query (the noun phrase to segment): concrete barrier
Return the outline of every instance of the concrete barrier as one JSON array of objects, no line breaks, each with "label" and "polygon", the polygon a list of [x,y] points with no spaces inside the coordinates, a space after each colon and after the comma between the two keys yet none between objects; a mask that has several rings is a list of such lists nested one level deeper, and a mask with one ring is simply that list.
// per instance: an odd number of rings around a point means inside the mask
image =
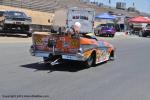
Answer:
[{"label": "concrete barrier", "polygon": [[116,31],[115,36],[125,35],[123,36],[128,35],[128,32],[117,32]]}]

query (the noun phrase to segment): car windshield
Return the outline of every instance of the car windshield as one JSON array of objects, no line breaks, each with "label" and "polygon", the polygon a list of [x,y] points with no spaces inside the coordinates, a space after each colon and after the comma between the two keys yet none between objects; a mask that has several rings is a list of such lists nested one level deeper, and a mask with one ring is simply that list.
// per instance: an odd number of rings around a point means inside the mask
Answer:
[{"label": "car windshield", "polygon": [[114,28],[114,24],[102,24],[96,27],[100,27],[104,29],[109,28]]},{"label": "car windshield", "polygon": [[4,12],[2,11],[0,11],[0,17],[3,16]]},{"label": "car windshield", "polygon": [[9,11],[9,13],[8,11],[6,15],[8,16],[17,17],[26,17],[26,15],[25,14],[21,12]]},{"label": "car windshield", "polygon": [[148,29],[150,29],[150,24],[149,24],[145,27]]}]

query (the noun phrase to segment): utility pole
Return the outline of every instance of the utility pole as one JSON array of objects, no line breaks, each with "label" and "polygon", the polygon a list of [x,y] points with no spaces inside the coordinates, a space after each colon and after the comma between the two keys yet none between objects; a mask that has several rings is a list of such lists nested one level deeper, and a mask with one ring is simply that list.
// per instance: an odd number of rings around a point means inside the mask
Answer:
[{"label": "utility pole", "polygon": [[111,0],[109,0],[109,8],[111,8]]},{"label": "utility pole", "polygon": [[20,1],[21,3],[21,9],[22,7],[22,0]]},{"label": "utility pole", "polygon": [[133,7],[135,7],[135,3],[133,1]]},{"label": "utility pole", "polygon": [[111,4],[111,0],[109,0],[109,4]]}]

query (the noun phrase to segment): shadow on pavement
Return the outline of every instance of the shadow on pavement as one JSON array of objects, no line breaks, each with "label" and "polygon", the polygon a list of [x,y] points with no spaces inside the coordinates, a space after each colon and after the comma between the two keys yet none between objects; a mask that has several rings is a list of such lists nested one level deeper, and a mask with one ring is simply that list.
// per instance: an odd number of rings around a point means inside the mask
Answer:
[{"label": "shadow on pavement", "polygon": [[51,71],[49,72],[57,71],[72,72],[77,72],[88,68],[83,65],[84,64],[78,63],[68,63],[60,64],[53,66],[47,65],[43,63],[33,63],[31,64],[21,65],[21,67],[33,69],[35,69],[35,71]]},{"label": "shadow on pavement", "polygon": [[0,37],[10,37],[23,38],[27,38],[29,37],[24,34],[10,34],[12,33],[4,34],[0,33]]}]

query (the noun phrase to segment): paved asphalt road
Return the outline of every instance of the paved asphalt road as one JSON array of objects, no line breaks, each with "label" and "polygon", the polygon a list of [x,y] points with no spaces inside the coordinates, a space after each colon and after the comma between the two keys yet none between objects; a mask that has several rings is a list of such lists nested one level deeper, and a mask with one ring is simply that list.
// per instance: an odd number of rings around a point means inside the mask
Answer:
[{"label": "paved asphalt road", "polygon": [[[138,38],[133,38],[108,40],[117,48],[116,55],[116,60],[105,63],[106,64],[101,64],[91,68],[86,69],[81,67],[81,65],[74,64],[66,65],[60,65],[53,68],[48,68],[50,67],[44,65],[38,62],[42,59],[38,58],[31,57],[28,51],[30,43],[0,43],[0,100],[150,100],[150,38]],[[51,73],[50,69],[53,70]]]}]

